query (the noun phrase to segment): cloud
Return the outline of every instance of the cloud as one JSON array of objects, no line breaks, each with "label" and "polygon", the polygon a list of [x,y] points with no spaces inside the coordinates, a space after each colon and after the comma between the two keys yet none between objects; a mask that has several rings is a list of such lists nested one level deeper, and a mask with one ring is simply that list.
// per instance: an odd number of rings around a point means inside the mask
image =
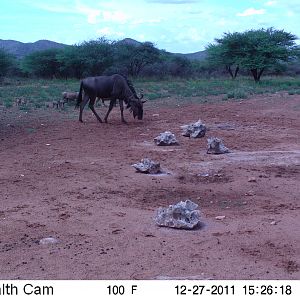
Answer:
[{"label": "cloud", "polygon": [[108,11],[103,11],[102,16],[104,21],[110,21],[123,23],[127,21],[130,18],[125,13],[118,11],[112,11],[114,12]]},{"label": "cloud", "polygon": [[277,4],[277,1],[269,1],[264,4],[266,6],[273,6]]},{"label": "cloud", "polygon": [[249,8],[247,9],[241,13],[237,13],[236,15],[242,17],[244,17],[254,15],[261,15],[265,14],[265,9],[261,9],[257,10],[253,8]]},{"label": "cloud", "polygon": [[148,24],[157,24],[162,22],[162,19],[151,19],[147,20],[143,19],[137,19],[135,20],[134,20],[130,23],[133,25]]},{"label": "cloud", "polygon": [[38,4],[38,8],[42,9],[49,12],[60,13],[78,14],[83,15],[87,18],[87,22],[90,24],[96,24],[102,21],[108,22],[125,23],[130,17],[124,13],[120,11],[116,10],[117,11],[112,11],[104,10],[83,4],[81,2],[77,1],[74,7],[59,5],[52,4],[52,5],[41,3],[43,4]]}]

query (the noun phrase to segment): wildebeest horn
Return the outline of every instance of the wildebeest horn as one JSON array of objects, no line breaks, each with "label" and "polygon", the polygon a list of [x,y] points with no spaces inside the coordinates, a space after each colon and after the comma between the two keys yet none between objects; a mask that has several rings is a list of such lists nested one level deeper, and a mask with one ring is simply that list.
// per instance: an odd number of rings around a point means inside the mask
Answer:
[{"label": "wildebeest horn", "polygon": [[147,102],[147,100],[143,100],[145,101],[140,101],[143,103]]},{"label": "wildebeest horn", "polygon": [[141,95],[139,98],[140,101],[144,96],[144,94],[142,92]]}]

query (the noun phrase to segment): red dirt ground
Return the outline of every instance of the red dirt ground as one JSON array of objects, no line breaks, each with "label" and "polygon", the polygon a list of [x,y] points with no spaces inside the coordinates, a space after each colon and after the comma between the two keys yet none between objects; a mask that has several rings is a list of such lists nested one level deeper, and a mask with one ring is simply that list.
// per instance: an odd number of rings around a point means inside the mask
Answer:
[{"label": "red dirt ground", "polygon": [[[107,124],[99,124],[87,109],[84,113],[85,125],[77,121],[77,112],[70,111],[66,113],[44,112],[26,113],[19,111],[1,109],[0,138],[0,188],[1,192],[0,215],[0,253],[1,279],[160,279],[164,278],[223,279],[300,279],[300,220],[299,216],[300,168],[300,96],[283,94],[258,96],[249,100],[176,106],[172,102],[161,104],[146,103],[144,121],[136,121],[126,110],[127,126],[121,123],[118,109],[114,109]],[[189,198],[199,205],[202,217],[202,225],[200,229],[189,231],[155,226],[153,218],[158,207],[176,203]],[[191,139],[181,136],[181,125],[197,121],[200,118],[209,128],[206,137],[215,136],[222,138],[225,145],[232,151],[229,155],[206,155],[207,139]],[[131,165],[146,157],[157,161],[172,174],[163,176],[152,176],[136,173]],[[180,146],[160,147],[154,145],[153,138],[165,130],[173,131],[180,142]],[[57,239],[59,243],[42,245],[38,242],[47,236]],[[227,216],[222,220],[215,219],[221,215]],[[103,117],[105,110],[97,108]]]}]

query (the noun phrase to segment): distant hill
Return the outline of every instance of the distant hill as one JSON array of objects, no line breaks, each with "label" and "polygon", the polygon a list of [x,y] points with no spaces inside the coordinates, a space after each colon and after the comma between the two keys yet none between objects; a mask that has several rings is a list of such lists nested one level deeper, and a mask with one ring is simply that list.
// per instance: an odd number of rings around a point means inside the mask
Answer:
[{"label": "distant hill", "polygon": [[[204,49],[204,51],[200,51],[193,53],[181,54],[183,53],[175,53],[167,52],[174,55],[179,56],[186,58],[190,60],[203,60],[207,57],[207,53]],[[135,46],[138,46],[142,43],[140,42],[130,38],[126,38],[124,39],[119,41],[116,43],[123,44],[127,44]]]},{"label": "distant hill", "polygon": [[[18,58],[23,58],[23,57],[36,51],[41,51],[53,48],[59,49],[63,48],[69,45],[54,42],[47,40],[40,40],[33,43],[23,43],[18,41],[12,40],[4,40],[0,39],[0,48],[2,48],[8,52],[12,54]],[[206,51],[200,51],[198,52],[185,54],[179,53],[169,53],[179,56],[184,57],[191,60],[204,60],[206,57]],[[130,38],[126,38],[117,42],[117,43],[122,44],[126,44],[138,46],[142,43]]]},{"label": "distant hill", "polygon": [[197,60],[201,61],[205,59],[206,59],[207,55],[207,53],[204,49],[203,51],[199,51],[197,52],[184,54],[178,53],[172,53],[175,55],[179,56],[184,57],[190,60]]},{"label": "distant hill", "polygon": [[47,40],[40,40],[33,43],[23,43],[18,41],[12,40],[4,40],[0,39],[0,48],[1,48],[12,54],[18,58],[21,58],[33,52],[37,51],[41,51],[53,48],[63,48],[67,45]]},{"label": "distant hill", "polygon": [[127,38],[117,41],[117,44],[123,44],[127,45],[138,46],[142,44],[142,43],[133,39],[129,38]]}]

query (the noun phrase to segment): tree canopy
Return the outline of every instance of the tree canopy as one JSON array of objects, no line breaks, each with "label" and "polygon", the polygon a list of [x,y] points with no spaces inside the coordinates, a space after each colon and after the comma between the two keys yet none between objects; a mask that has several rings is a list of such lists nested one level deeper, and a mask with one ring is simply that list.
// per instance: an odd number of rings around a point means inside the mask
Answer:
[{"label": "tree canopy", "polygon": [[25,57],[22,63],[22,68],[25,73],[30,74],[37,76],[44,77],[54,77],[59,75],[59,63],[57,59],[57,55],[62,51],[58,49],[47,49],[49,50],[39,51],[35,52]]},{"label": "tree canopy", "polygon": [[154,63],[160,61],[160,51],[155,47],[153,43],[149,42],[146,42],[139,45],[129,44],[115,44],[115,59],[116,63],[121,67],[125,68],[128,74],[134,76],[138,76],[141,72],[146,66]]},{"label": "tree canopy", "polygon": [[188,56],[170,53],[166,51],[157,49],[153,43],[149,42],[140,43],[123,40],[119,41],[110,41],[103,37],[95,40],[86,41],[77,45],[67,46],[62,49],[51,49],[34,52],[24,58],[19,64],[20,69],[9,54],[0,50],[0,76],[4,76],[8,71],[12,74],[16,74],[49,78],[63,77],[68,78],[80,78],[104,74],[108,75],[116,73],[132,76],[152,76],[162,78],[168,76],[183,77],[221,75],[218,69],[221,65],[230,75],[234,80],[240,69],[251,73],[255,81],[259,81],[263,72],[268,69],[277,72],[281,72],[290,65],[288,61],[296,62],[300,60],[293,59],[299,51],[295,44],[296,36],[282,30],[268,29],[250,30],[243,32],[226,33],[220,38],[215,39],[215,43],[207,45],[207,60],[193,60]]},{"label": "tree canopy", "polygon": [[[242,33],[225,33],[223,37],[215,40],[217,44],[210,44],[207,48],[209,60],[214,64],[225,66],[234,79],[240,66],[250,71],[253,77],[256,82],[260,81],[261,76],[265,70],[279,63],[286,62],[293,58],[297,55],[297,48],[295,42],[297,38],[295,35],[281,30],[275,30],[274,28],[262,29],[256,30],[249,30]],[[231,67],[236,64],[236,70],[234,74],[232,72]]]},{"label": "tree canopy", "polygon": [[225,33],[223,38],[215,39],[218,44],[209,44],[206,48],[208,54],[208,58],[209,63],[213,66],[218,66],[220,65],[225,66],[226,70],[228,71],[232,78],[236,78],[239,70],[239,63],[240,51],[241,51],[240,47],[240,43],[242,34],[237,32],[233,33]]}]

